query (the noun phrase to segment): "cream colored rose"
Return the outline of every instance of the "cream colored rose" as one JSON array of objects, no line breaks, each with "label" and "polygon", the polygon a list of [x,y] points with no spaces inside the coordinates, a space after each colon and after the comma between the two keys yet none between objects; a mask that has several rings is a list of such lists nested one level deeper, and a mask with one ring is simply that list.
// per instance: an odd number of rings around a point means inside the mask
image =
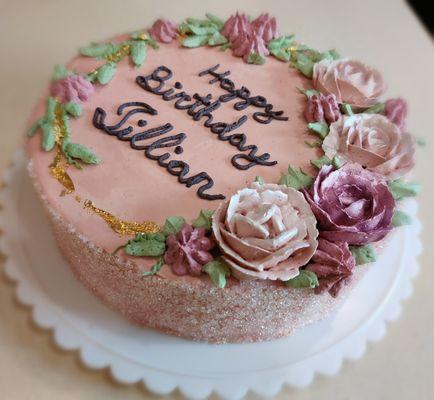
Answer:
[{"label": "cream colored rose", "polygon": [[330,130],[322,145],[325,155],[331,159],[336,156],[345,161],[355,162],[372,171],[380,174],[389,179],[395,179],[407,173],[414,165],[415,146],[413,137],[409,134],[403,132],[393,123],[384,116],[376,114],[361,113],[346,117],[330,125]]},{"label": "cream colored rose", "polygon": [[314,64],[313,77],[313,86],[319,91],[325,94],[334,94],[339,103],[346,103],[359,108],[364,108],[373,105],[384,92],[386,88],[380,73],[376,70],[360,62],[349,59],[342,59],[333,61],[326,59]]},{"label": "cream colored rose", "polygon": [[299,267],[304,265],[310,260],[316,249],[318,232],[316,228],[316,220],[307,202],[301,193],[289,187],[273,184],[265,184],[253,183],[250,187],[238,191],[229,201],[222,203],[213,215],[212,226],[213,232],[224,259],[230,267],[234,276],[240,280],[263,279],[280,280],[285,281],[299,275]]}]

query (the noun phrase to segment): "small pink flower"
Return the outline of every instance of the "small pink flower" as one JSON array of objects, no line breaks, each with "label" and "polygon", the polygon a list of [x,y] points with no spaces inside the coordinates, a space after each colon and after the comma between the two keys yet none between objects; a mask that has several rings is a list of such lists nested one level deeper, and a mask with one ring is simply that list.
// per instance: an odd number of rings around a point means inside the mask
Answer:
[{"label": "small pink flower", "polygon": [[178,29],[175,23],[169,20],[163,19],[158,19],[149,30],[149,32],[154,39],[158,42],[165,43],[169,43],[176,37]]},{"label": "small pink flower", "polygon": [[209,252],[214,246],[211,240],[205,236],[205,228],[194,228],[188,224],[184,224],[181,230],[176,234],[169,235],[166,241],[167,246],[167,250],[164,256],[164,262],[171,266],[173,273],[177,275],[200,275],[202,271],[202,266],[213,260],[213,256]]},{"label": "small pink flower", "polygon": [[253,31],[261,36],[263,40],[267,43],[275,38],[279,37],[279,30],[277,24],[276,17],[271,17],[268,13],[264,13],[255,19],[251,24]]},{"label": "small pink flower", "polygon": [[405,100],[398,98],[394,99],[390,99],[385,102],[385,106],[384,113],[388,119],[396,125],[402,130],[404,130],[406,125],[407,112],[408,112],[407,104]]},{"label": "small pink flower", "polygon": [[57,81],[53,84],[51,88],[51,92],[52,96],[57,98],[61,103],[74,102],[78,103],[87,101],[92,93],[94,92],[94,88],[91,82],[85,78],[79,75],[71,75]]},{"label": "small pink flower", "polygon": [[349,248],[348,244],[343,242],[333,243],[321,237],[318,242],[318,247],[306,269],[316,274],[319,279],[319,286],[315,290],[316,295],[328,291],[333,297],[337,296],[342,287],[350,281],[353,269],[355,265],[355,260]]},{"label": "small pink flower", "polygon": [[246,14],[240,14],[237,12],[236,14],[231,16],[226,22],[223,27],[221,33],[228,39],[231,44],[238,39],[240,35],[244,34],[245,35],[251,32],[251,26],[248,18]]},{"label": "small pink flower", "polygon": [[263,57],[269,55],[269,52],[263,39],[260,35],[254,34],[253,36],[252,34],[247,44],[246,48],[245,46],[245,51],[243,55],[243,59],[246,63],[247,62],[250,54],[257,54]]},{"label": "small pink flower", "polygon": [[315,122],[326,122],[330,124],[337,121],[341,116],[338,103],[337,104],[336,97],[332,94],[324,96],[322,93],[318,95],[313,95],[308,98],[305,110],[304,115],[308,123]]}]

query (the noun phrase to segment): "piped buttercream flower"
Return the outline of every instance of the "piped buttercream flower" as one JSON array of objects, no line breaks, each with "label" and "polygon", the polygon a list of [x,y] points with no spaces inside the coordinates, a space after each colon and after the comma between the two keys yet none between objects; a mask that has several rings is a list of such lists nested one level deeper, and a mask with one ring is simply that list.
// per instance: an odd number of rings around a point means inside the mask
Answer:
[{"label": "piped buttercream flower", "polygon": [[214,247],[212,240],[206,236],[204,228],[194,228],[188,224],[184,224],[180,231],[176,234],[169,235],[166,240],[167,249],[164,258],[165,263],[171,266],[173,273],[177,275],[200,275],[202,271],[202,266],[213,260],[213,256],[208,252]]},{"label": "piped buttercream flower", "polygon": [[349,248],[348,244],[343,242],[333,243],[321,237],[318,242],[318,247],[306,269],[316,274],[319,280],[319,286],[315,288],[315,293],[320,294],[327,291],[335,298],[341,289],[350,281],[353,269],[355,265],[355,260]]},{"label": "piped buttercream flower", "polygon": [[263,279],[280,280],[285,281],[299,275],[299,268],[308,262],[316,250],[318,232],[316,228],[316,220],[308,204],[301,193],[289,187],[273,184],[264,184],[254,183],[248,188],[242,189],[232,196],[230,200],[221,204],[214,214],[212,220],[212,227],[214,236],[226,262],[230,267],[234,276],[240,280]]},{"label": "piped buttercream flower", "polygon": [[261,36],[263,40],[267,43],[272,40],[279,37],[279,31],[276,18],[271,16],[267,13],[264,13],[259,16],[253,21],[252,20],[251,26],[253,31]]},{"label": "piped buttercream flower", "polygon": [[165,43],[170,43],[177,35],[178,30],[177,25],[173,22],[169,20],[165,19],[158,19],[149,30],[149,32],[154,39],[158,42]]},{"label": "piped buttercream flower", "polygon": [[391,222],[395,205],[394,199],[388,188],[386,181],[383,177],[370,171],[363,169],[359,164],[347,164],[343,167],[335,171],[332,166],[323,166],[309,191],[304,191],[306,197],[318,222],[320,236],[332,242],[346,242],[353,245],[362,245],[382,239],[391,229]]},{"label": "piped buttercream flower", "polygon": [[91,95],[94,91],[94,87],[90,81],[80,75],[71,75],[57,81],[52,84],[51,88],[51,92],[52,96],[56,97],[61,103],[74,102],[78,103],[87,101]]},{"label": "piped buttercream flower", "polygon": [[341,116],[338,103],[334,94],[324,95],[322,93],[309,96],[304,113],[305,118],[309,123],[316,122],[326,122],[330,124],[337,121]]},{"label": "piped buttercream flower", "polygon": [[329,133],[323,142],[322,147],[327,157],[332,158],[337,156],[343,161],[355,162],[372,171],[383,175],[388,179],[395,179],[404,175],[414,166],[414,158],[415,148],[414,139],[410,134],[403,132],[393,123],[384,116],[377,114],[363,113],[345,117],[331,125]]},{"label": "piped buttercream flower", "polygon": [[333,60],[325,59],[313,65],[313,86],[319,91],[325,94],[334,94],[339,103],[346,103],[352,106],[360,108],[368,107],[376,103],[381,95],[385,92],[386,87],[381,75],[378,71],[358,61],[347,59]]},{"label": "piped buttercream flower", "polygon": [[247,34],[251,32],[251,25],[248,18],[247,14],[241,13],[237,13],[231,16],[225,23],[222,29],[221,33],[228,39],[231,44],[238,39],[241,34]]},{"label": "piped buttercream flower", "polygon": [[408,110],[406,101],[397,97],[396,99],[390,99],[385,102],[384,114],[388,119],[396,125],[402,130],[404,130],[406,126],[406,122]]}]

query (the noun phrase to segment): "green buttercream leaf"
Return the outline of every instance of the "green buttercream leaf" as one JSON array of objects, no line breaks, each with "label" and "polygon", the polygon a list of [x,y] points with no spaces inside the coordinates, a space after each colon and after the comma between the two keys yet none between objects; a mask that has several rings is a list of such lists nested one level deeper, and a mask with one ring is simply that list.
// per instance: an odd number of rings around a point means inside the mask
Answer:
[{"label": "green buttercream leaf", "polygon": [[364,113],[368,113],[373,114],[381,113],[384,109],[385,105],[384,103],[377,103],[373,105],[365,110],[364,109]]},{"label": "green buttercream leaf", "polygon": [[220,288],[224,288],[226,285],[226,279],[231,275],[230,269],[226,263],[221,259],[216,259],[203,266],[203,271],[208,274],[212,282],[216,287]]},{"label": "green buttercream leaf", "polygon": [[330,165],[332,161],[326,156],[324,155],[318,159],[312,160],[310,160],[310,163],[315,167],[319,169],[320,169],[325,165]]},{"label": "green buttercream leaf", "polygon": [[262,184],[266,184],[265,183],[264,179],[260,176],[256,176],[254,180],[254,182],[256,182],[262,185]]},{"label": "green buttercream leaf", "polygon": [[42,130],[43,134],[42,139],[42,148],[46,151],[50,151],[54,148],[55,144],[56,137],[54,132],[52,128],[52,123],[48,121],[44,121],[40,126]]},{"label": "green buttercream leaf", "polygon": [[318,286],[319,284],[318,278],[316,274],[314,272],[305,270],[300,270],[300,271],[299,275],[285,282],[285,285],[289,287],[296,288],[308,288],[312,289]]},{"label": "green buttercream leaf", "polygon": [[45,119],[44,117],[41,117],[33,123],[31,127],[28,129],[27,133],[28,137],[32,137],[40,128],[43,123],[44,123]]},{"label": "green buttercream leaf", "polygon": [[[64,112],[63,111],[61,118],[64,126],[63,137],[61,144],[61,148],[67,157],[68,158],[69,157],[65,152],[66,147],[70,142],[71,131],[70,130],[69,119],[68,115]],[[76,166],[78,165],[73,164]],[[68,161],[70,161],[69,158]]]},{"label": "green buttercream leaf", "polygon": [[167,236],[171,234],[175,234],[179,232],[184,224],[186,222],[184,218],[179,216],[172,216],[167,218],[163,227],[162,233],[166,236]]},{"label": "green buttercream leaf", "polygon": [[303,188],[308,188],[312,185],[313,181],[312,177],[306,174],[300,169],[289,165],[288,172],[282,175],[279,181],[279,184],[294,188],[294,189],[299,190]]},{"label": "green buttercream leaf", "polygon": [[344,162],[337,156],[335,156],[331,161],[331,163],[335,169],[337,169],[341,168],[344,164]]},{"label": "green buttercream leaf", "polygon": [[73,73],[72,72],[68,70],[65,66],[61,65],[56,65],[53,72],[52,77],[52,81],[54,82],[69,76]]},{"label": "green buttercream leaf", "polygon": [[97,79],[100,84],[104,85],[110,82],[116,71],[116,64],[111,62],[108,62],[102,66],[98,69],[97,75]]},{"label": "green buttercream leaf", "polygon": [[219,30],[224,27],[224,21],[218,17],[211,13],[206,13],[206,15],[207,19],[213,23]]},{"label": "green buttercream leaf", "polygon": [[259,54],[257,53],[251,53],[248,55],[247,62],[248,64],[263,65],[265,62],[265,58]]},{"label": "green buttercream leaf", "polygon": [[369,263],[377,261],[376,260],[376,254],[372,246],[373,245],[368,244],[367,245],[359,246],[350,246],[350,249],[356,262],[356,265],[360,265]]},{"label": "green buttercream leaf", "polygon": [[420,193],[421,189],[420,185],[415,183],[406,182],[399,179],[389,183],[389,189],[393,196],[397,201],[407,197],[415,197]]},{"label": "green buttercream leaf", "polygon": [[345,114],[349,116],[355,115],[354,114],[354,113],[352,109],[351,105],[350,105],[346,103],[344,103],[343,105],[342,103],[342,107],[344,114]]},{"label": "green buttercream leaf", "polygon": [[92,150],[81,144],[75,143],[68,143],[65,148],[65,152],[69,157],[81,160],[82,161],[87,164],[97,164],[100,162],[100,158],[92,152]]},{"label": "green buttercream leaf", "polygon": [[340,57],[339,53],[335,52],[337,51],[333,49],[322,53],[321,52],[320,58],[317,62],[322,60],[324,59],[328,59],[332,61],[335,60],[339,59]]},{"label": "green buttercream leaf", "polygon": [[133,62],[135,66],[139,67],[142,66],[147,54],[147,46],[145,42],[143,41],[133,41],[131,45],[131,51],[130,55]]},{"label": "green buttercream leaf", "polygon": [[304,54],[300,52],[296,52],[298,53],[293,54],[291,58],[291,62],[292,66],[298,70],[304,75],[309,78],[312,78],[314,62],[308,57]]},{"label": "green buttercream leaf", "polygon": [[193,221],[192,226],[195,228],[204,228],[208,230],[210,230],[212,221],[213,211],[208,210],[203,208],[200,212],[198,217]]},{"label": "green buttercream leaf", "polygon": [[411,224],[412,220],[410,216],[404,212],[399,210],[395,210],[392,220],[392,224],[394,227],[398,227]]},{"label": "green buttercream leaf", "polygon": [[316,134],[322,139],[323,139],[327,136],[329,132],[329,128],[327,124],[324,122],[313,122],[308,124],[307,126],[309,130]]},{"label": "green buttercream leaf", "polygon": [[92,44],[89,46],[80,48],[79,51],[80,54],[85,56],[98,58],[101,59],[107,57],[109,54],[114,53],[118,50],[119,47],[120,46],[112,43],[103,43],[99,44]]},{"label": "green buttercream leaf", "polygon": [[320,148],[322,146],[322,142],[320,141],[311,142],[307,141],[304,141],[304,143],[308,146],[312,148]]},{"label": "green buttercream leaf", "polygon": [[166,249],[166,244],[157,238],[152,236],[144,236],[144,235],[139,238],[129,241],[125,247],[125,252],[130,255],[134,256],[143,257],[141,256],[155,257],[162,256]]},{"label": "green buttercream leaf", "polygon": [[224,51],[230,48],[231,46],[232,45],[228,42],[227,42],[223,44],[222,44],[219,49],[221,50],[219,51]]},{"label": "green buttercream leaf", "polygon": [[318,95],[320,92],[314,89],[302,89],[298,88],[299,92],[303,94],[308,98],[314,95]]},{"label": "green buttercream leaf", "polygon": [[68,103],[67,103],[63,106],[65,111],[73,117],[76,118],[82,115],[82,106],[79,104],[74,102],[70,102]]},{"label": "green buttercream leaf", "polygon": [[46,117],[47,121],[52,122],[55,120],[56,116],[56,108],[58,104],[57,100],[51,96],[47,98],[47,100]]},{"label": "green buttercream leaf", "polygon": [[199,47],[207,44],[208,42],[208,36],[206,35],[192,35],[194,36],[190,36],[183,40],[182,44],[184,47],[193,48]]},{"label": "green buttercream leaf", "polygon": [[157,262],[153,265],[149,271],[144,271],[142,274],[142,276],[151,276],[156,274],[162,268],[164,264],[164,260],[163,257],[159,257],[157,260]]},{"label": "green buttercream leaf", "polygon": [[194,34],[194,35],[198,35],[200,36],[204,35],[209,36],[207,35],[212,35],[216,32],[218,32],[218,30],[214,25],[210,24],[204,25],[206,24],[201,25],[191,24],[189,24],[190,32]]},{"label": "green buttercream leaf", "polygon": [[210,46],[214,46],[226,44],[228,41],[220,32],[216,31],[214,34],[209,37],[208,42],[207,44]]},{"label": "green buttercream leaf", "polygon": [[271,54],[278,59],[286,62],[290,61],[291,57],[291,52],[290,48],[294,41],[294,35],[289,35],[291,36],[286,36],[275,39],[269,42],[267,46]]},{"label": "green buttercream leaf", "polygon": [[417,138],[416,141],[417,145],[421,147],[425,147],[427,143],[425,138],[419,137],[421,138]]}]

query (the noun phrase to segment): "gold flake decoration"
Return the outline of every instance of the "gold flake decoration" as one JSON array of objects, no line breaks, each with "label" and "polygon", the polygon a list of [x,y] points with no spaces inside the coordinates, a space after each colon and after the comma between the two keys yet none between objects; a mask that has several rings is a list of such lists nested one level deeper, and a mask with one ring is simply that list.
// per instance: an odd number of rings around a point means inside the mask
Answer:
[{"label": "gold flake decoration", "polygon": [[112,230],[121,235],[133,235],[139,233],[158,233],[161,229],[155,222],[151,221],[145,221],[141,223],[135,222],[125,221],[118,218],[112,214],[95,206],[92,201],[86,200],[84,203],[84,208],[89,210],[101,217],[110,227]]}]

